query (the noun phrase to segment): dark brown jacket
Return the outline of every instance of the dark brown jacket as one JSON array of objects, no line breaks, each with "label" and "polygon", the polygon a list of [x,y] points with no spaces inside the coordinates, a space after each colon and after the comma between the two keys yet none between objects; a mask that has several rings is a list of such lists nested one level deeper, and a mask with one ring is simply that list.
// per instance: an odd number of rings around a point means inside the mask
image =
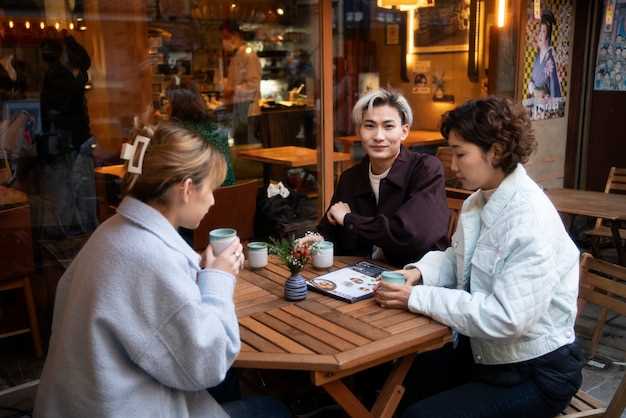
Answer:
[{"label": "dark brown jacket", "polygon": [[359,163],[343,173],[336,188],[331,204],[341,201],[348,204],[352,211],[344,218],[344,226],[335,226],[330,224],[324,214],[317,229],[326,239],[334,242],[336,255],[371,256],[374,244],[380,247],[389,263],[398,266],[419,260],[427,251],[444,249],[448,247],[447,232],[449,213],[444,185],[445,179],[442,165],[438,159],[431,155],[412,152],[402,147],[400,153],[387,176],[380,181],[379,200],[378,206],[369,179],[369,160],[367,156]]}]

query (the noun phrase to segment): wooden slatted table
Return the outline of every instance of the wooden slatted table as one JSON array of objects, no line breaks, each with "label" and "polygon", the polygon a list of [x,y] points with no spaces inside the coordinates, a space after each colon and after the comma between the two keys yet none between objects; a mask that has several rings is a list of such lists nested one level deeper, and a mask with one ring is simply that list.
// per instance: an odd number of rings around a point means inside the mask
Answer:
[{"label": "wooden slatted table", "polygon": [[[318,162],[318,151],[315,149],[297,146],[280,146],[282,147],[260,148],[241,150],[236,153],[239,158],[260,162],[263,164],[264,176],[264,185],[270,184],[271,165],[275,165],[292,168],[316,166]],[[349,153],[333,152],[333,161],[339,164],[350,161],[351,157]],[[344,168],[340,165],[340,172]]]},{"label": "wooden slatted table", "polygon": [[[403,144],[408,147],[415,146],[438,146],[446,144],[446,140],[444,139],[439,131],[421,130],[411,130],[408,135]],[[356,135],[347,136],[337,137],[337,140],[343,144],[343,153],[350,153],[350,148],[354,143],[361,142],[361,138]]]},{"label": "wooden slatted table", "polygon": [[[309,291],[307,298],[300,302],[288,302],[283,297],[283,284],[289,276],[289,271],[272,255],[267,267],[254,271],[246,269],[240,273],[235,294],[236,307],[239,320],[242,349],[234,365],[240,368],[303,370],[311,372],[313,383],[324,388],[351,417],[367,418],[392,416],[404,392],[403,381],[417,353],[439,348],[451,340],[450,329],[431,319],[402,310],[383,309],[370,299],[351,304]],[[367,410],[351,391],[343,384],[342,379],[358,372],[392,360],[398,360],[395,365],[371,411]],[[357,258],[336,257],[333,269],[339,268],[360,260]],[[324,273],[310,268],[302,273],[307,280]]]},{"label": "wooden slatted table", "polygon": [[619,231],[620,222],[626,221],[626,195],[571,189],[558,188],[546,190],[546,193],[558,211],[564,213],[572,215],[579,215],[605,219],[610,223],[613,243],[617,251],[619,263],[626,266],[626,254],[621,242]]}]

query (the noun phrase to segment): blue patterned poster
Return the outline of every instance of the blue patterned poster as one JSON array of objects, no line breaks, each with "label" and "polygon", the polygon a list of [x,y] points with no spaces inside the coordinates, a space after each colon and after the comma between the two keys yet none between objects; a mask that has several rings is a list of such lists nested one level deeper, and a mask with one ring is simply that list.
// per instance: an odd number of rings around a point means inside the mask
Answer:
[{"label": "blue patterned poster", "polygon": [[626,0],[606,0],[604,9],[603,24],[598,44],[596,65],[594,86],[594,90],[617,91],[626,91]]}]

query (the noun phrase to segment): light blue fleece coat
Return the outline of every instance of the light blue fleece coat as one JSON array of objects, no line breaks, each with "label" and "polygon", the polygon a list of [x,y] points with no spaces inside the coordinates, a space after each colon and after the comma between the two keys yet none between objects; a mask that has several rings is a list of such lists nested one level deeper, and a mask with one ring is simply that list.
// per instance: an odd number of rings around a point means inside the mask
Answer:
[{"label": "light blue fleece coat", "polygon": [[205,389],[221,382],[240,349],[238,326],[233,300],[234,276],[217,270],[199,270],[199,256],[185,242],[169,222],[155,209],[135,199],[127,197],[122,201],[117,214],[104,223],[92,236],[67,270],[59,283],[56,298],[51,342],[35,404],[35,418],[173,417],[228,417],[223,410]]}]

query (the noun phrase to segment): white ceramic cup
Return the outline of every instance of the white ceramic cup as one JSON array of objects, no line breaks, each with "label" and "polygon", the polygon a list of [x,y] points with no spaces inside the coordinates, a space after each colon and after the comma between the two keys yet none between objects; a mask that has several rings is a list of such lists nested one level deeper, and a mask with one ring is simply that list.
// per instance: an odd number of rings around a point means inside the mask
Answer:
[{"label": "white ceramic cup", "polygon": [[248,254],[248,260],[250,268],[255,269],[261,268],[265,267],[268,263],[268,248],[267,243],[263,242],[251,242],[247,244]]},{"label": "white ceramic cup", "polygon": [[329,268],[333,265],[333,257],[334,247],[332,242],[328,241],[322,241],[317,243],[313,245],[312,254],[313,254],[312,259],[313,266],[320,269]]},{"label": "white ceramic cup", "polygon": [[209,236],[209,241],[211,246],[213,250],[214,255],[216,256],[223,252],[232,242],[237,236],[237,230],[230,228],[219,228],[210,231]]}]

